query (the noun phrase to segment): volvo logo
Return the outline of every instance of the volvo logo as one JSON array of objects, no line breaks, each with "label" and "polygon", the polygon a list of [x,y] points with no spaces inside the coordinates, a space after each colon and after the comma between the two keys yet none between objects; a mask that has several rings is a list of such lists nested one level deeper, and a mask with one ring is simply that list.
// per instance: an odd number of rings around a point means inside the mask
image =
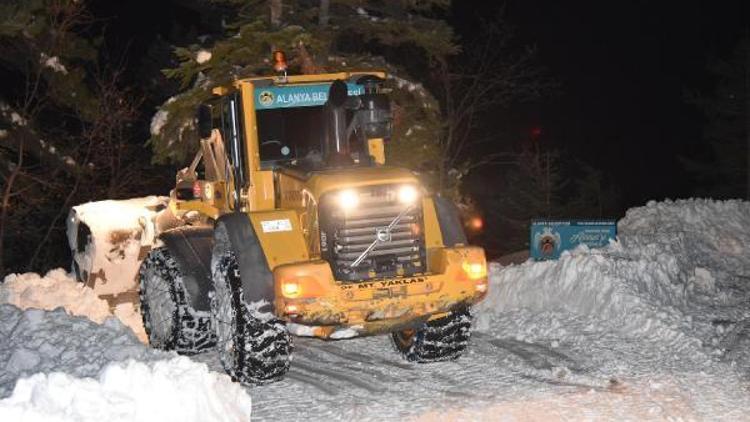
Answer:
[{"label": "volvo logo", "polygon": [[390,228],[386,227],[381,227],[383,228],[377,228],[376,231],[376,237],[377,241],[382,242],[390,242],[392,237],[391,234]]}]

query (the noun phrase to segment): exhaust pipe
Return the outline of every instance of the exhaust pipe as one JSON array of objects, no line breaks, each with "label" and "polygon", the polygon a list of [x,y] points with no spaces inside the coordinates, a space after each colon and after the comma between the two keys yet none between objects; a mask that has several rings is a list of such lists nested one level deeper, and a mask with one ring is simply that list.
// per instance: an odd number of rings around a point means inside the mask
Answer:
[{"label": "exhaust pipe", "polygon": [[350,152],[349,140],[347,134],[346,111],[345,106],[348,96],[348,89],[346,83],[340,80],[336,80],[332,84],[329,90],[328,97],[325,107],[326,129],[326,138],[324,155],[328,165],[336,167],[349,165],[353,164]]}]

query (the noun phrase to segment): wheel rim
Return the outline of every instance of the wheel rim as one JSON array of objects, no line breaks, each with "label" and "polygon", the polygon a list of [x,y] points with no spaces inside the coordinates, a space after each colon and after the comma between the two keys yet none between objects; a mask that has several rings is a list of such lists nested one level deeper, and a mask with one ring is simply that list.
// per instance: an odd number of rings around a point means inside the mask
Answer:
[{"label": "wheel rim", "polygon": [[[174,326],[177,309],[173,296],[172,287],[170,282],[160,270],[150,265],[144,275],[145,279],[144,289],[145,291],[145,301],[148,311],[149,339],[152,345],[156,347],[167,347],[174,334]],[[162,265],[167,264],[164,261]]]}]

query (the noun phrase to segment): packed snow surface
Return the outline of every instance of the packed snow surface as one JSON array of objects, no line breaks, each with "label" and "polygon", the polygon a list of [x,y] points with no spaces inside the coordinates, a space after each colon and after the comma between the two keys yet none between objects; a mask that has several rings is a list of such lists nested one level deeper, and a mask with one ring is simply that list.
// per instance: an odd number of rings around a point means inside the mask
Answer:
[{"label": "packed snow surface", "polygon": [[[565,253],[559,260],[507,266],[491,265],[488,298],[474,309],[474,328],[468,351],[457,361],[421,365],[404,361],[391,347],[387,336],[330,341],[296,337],[294,361],[284,381],[247,389],[253,396],[253,420],[673,420],[747,420],[750,406],[750,258],[744,247],[750,243],[750,203],[739,201],[682,200],[651,203],[629,211],[619,223],[618,241],[598,250],[579,249]],[[35,403],[30,388],[49,389],[54,371],[68,374],[64,382],[89,376],[92,390],[105,391],[102,375],[109,364],[124,370],[133,364],[145,379],[157,376],[154,361],[165,359],[165,354],[143,347],[116,319],[106,319],[103,326],[56,311],[19,310],[8,305],[0,306],[0,337],[10,339],[0,347],[0,397],[10,396],[17,379],[22,378],[11,398],[41,412],[65,402],[65,396]],[[191,361],[206,363],[217,375],[223,372],[216,352],[191,357]],[[128,358],[146,363],[125,362]],[[217,420],[210,414],[204,420]]]}]

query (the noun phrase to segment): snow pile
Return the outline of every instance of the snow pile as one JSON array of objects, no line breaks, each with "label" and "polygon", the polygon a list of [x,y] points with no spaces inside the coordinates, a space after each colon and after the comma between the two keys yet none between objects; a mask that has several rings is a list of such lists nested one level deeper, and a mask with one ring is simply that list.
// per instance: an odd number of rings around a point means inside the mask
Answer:
[{"label": "snow pile", "polygon": [[[696,200],[677,200],[679,201],[651,202],[646,206],[629,210],[618,226],[623,247],[643,258],[668,254],[679,259],[681,267],[689,273],[695,268],[701,268],[699,277],[707,278],[709,272],[716,272],[731,277],[750,275],[750,254],[747,249],[750,244],[750,202],[734,200],[728,201]],[[691,277],[686,272],[683,277]]]},{"label": "snow pile", "polygon": [[716,285],[718,279],[724,282],[736,282],[750,274],[750,258],[742,252],[740,245],[750,244],[750,202],[690,200],[676,202],[650,203],[645,207],[632,209],[619,224],[619,241],[599,250],[592,250],[582,247],[563,255],[559,260],[535,263],[531,262],[492,271],[490,293],[480,307],[484,315],[480,319],[480,326],[486,329],[492,315],[519,309],[535,312],[561,311],[581,316],[593,316],[608,321],[622,332],[633,336],[657,338],[676,347],[701,344],[716,333],[710,320],[719,319],[734,321],[743,318],[746,308],[721,309],[745,298],[744,291],[722,289]]},{"label": "snow pile", "polygon": [[105,367],[96,378],[79,378],[63,373],[38,374],[19,380],[11,396],[0,401],[0,420],[49,421],[148,421],[152,420],[189,422],[216,421],[245,421],[250,419],[251,399],[239,384],[233,383],[227,376],[209,371],[205,364],[196,363],[185,357],[176,357],[170,360],[145,363],[130,360],[124,363],[113,363]]},{"label": "snow pile", "polygon": [[[100,324],[113,315],[107,302],[99,298],[93,290],[76,281],[62,269],[56,269],[50,271],[43,277],[36,273],[12,274],[6,276],[0,287],[0,304],[7,303],[14,305],[22,309],[33,308],[51,310],[61,307],[71,315],[82,316]],[[133,331],[142,342],[147,343],[147,339],[140,314],[131,303],[118,304],[114,311],[114,316]]]},{"label": "snow pile", "polygon": [[99,298],[94,291],[75,281],[62,269],[56,269],[48,272],[43,278],[37,273],[14,274],[7,275],[0,286],[0,303],[10,303],[22,309],[31,308],[50,310],[62,307],[72,315],[84,316],[98,323],[102,323],[107,318],[112,316],[107,302]]},{"label": "snow pile", "polygon": [[533,262],[502,268],[497,264],[491,271],[489,296],[479,307],[478,330],[492,331],[510,311],[517,311],[515,318],[523,320],[521,337],[580,340],[582,333],[573,333],[568,320],[562,324],[559,315],[591,319],[589,330],[616,332],[621,336],[655,342],[674,353],[684,352],[703,364],[737,346],[736,342],[745,340],[735,334],[750,322],[750,310],[747,299],[750,292],[750,256],[742,246],[750,244],[750,203],[739,201],[682,200],[648,204],[644,207],[631,209],[619,224],[619,240],[602,249],[590,250],[582,246],[555,261]]},{"label": "snow pile", "polygon": [[101,325],[85,318],[70,316],[61,308],[50,311],[35,309],[22,310],[10,304],[0,304],[0,389],[0,397],[7,395],[17,378],[40,372],[62,371],[80,377],[96,376],[107,363],[132,358],[143,360],[151,360],[171,356],[168,354],[153,350],[142,344],[131,331],[114,318],[108,318]]},{"label": "snow pile", "polygon": [[209,371],[205,364],[196,363],[186,358],[150,349],[142,344],[117,320],[109,318],[101,326],[87,319],[70,316],[61,309],[50,311],[31,309],[23,311],[12,305],[2,304],[0,310],[0,389],[0,412],[0,420],[55,421],[101,421],[175,420],[184,421],[229,420],[248,420],[250,413],[250,398],[239,385],[234,383],[224,374]]}]

